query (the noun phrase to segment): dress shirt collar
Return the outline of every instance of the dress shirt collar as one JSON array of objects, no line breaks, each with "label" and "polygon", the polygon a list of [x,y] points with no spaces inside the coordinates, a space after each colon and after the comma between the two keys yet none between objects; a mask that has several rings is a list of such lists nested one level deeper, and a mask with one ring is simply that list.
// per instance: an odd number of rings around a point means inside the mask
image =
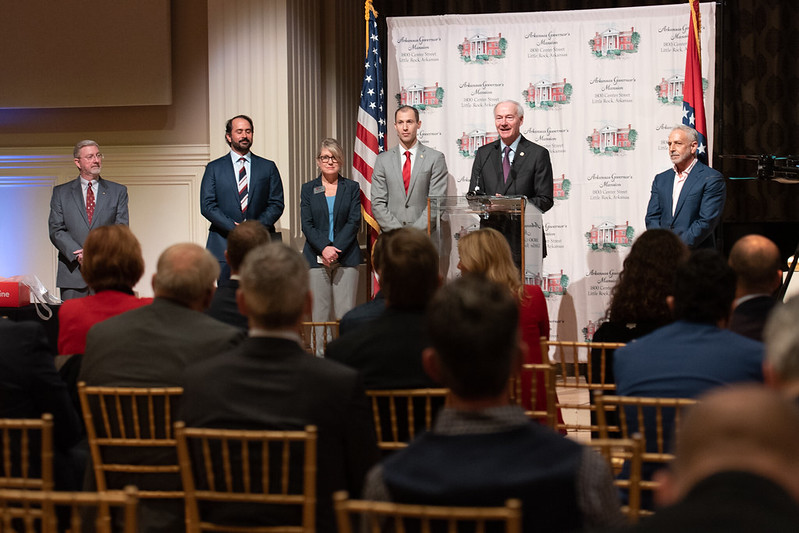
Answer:
[{"label": "dress shirt collar", "polygon": [[687,168],[682,173],[678,171],[676,165],[673,167],[675,174],[675,179],[685,179],[690,173],[696,164],[699,158],[694,158]]},{"label": "dress shirt collar", "polygon": [[433,433],[448,435],[481,434],[505,431],[529,424],[530,422],[523,409],[514,404],[483,409],[478,411],[467,411],[450,408],[444,408],[439,413],[433,428]]},{"label": "dress shirt collar", "polygon": [[231,149],[230,156],[235,166],[239,165],[239,160],[243,157],[245,158],[245,163],[250,165],[251,161],[251,152],[248,151],[246,155],[241,155]]},{"label": "dress shirt collar", "polygon": [[[511,152],[510,156],[512,160],[516,153],[522,136],[520,133],[514,141],[510,144]],[[504,153],[505,147],[509,145],[507,145],[500,139],[500,147],[502,152]]]},{"label": "dress shirt collar", "polygon": [[297,332],[289,330],[280,329],[251,328],[249,331],[249,336],[254,338],[259,337],[277,338],[294,341],[301,346],[302,342],[301,338]]}]

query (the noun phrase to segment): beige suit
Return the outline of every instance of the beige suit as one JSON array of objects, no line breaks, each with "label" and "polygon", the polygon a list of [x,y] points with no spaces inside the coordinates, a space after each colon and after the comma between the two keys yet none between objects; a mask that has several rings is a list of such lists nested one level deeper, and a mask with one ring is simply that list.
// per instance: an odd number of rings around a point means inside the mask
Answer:
[{"label": "beige suit", "polygon": [[426,146],[419,142],[413,164],[409,188],[406,195],[402,176],[401,155],[402,149],[399,145],[378,155],[372,177],[371,198],[373,215],[383,231],[409,226],[423,230],[427,230],[427,196],[444,196],[447,190],[447,170],[444,154]]}]

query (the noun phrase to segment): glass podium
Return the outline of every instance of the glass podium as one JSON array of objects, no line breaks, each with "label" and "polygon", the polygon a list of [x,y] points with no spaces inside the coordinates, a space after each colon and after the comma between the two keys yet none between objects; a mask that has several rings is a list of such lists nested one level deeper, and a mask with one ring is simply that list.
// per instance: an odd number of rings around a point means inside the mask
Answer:
[{"label": "glass podium", "polygon": [[543,227],[541,211],[524,196],[436,196],[428,198],[428,232],[439,253],[439,265],[440,273],[446,280],[459,276],[457,266],[459,261],[457,241],[463,236],[482,227],[495,227],[505,235],[517,255],[519,263],[525,266],[521,271],[523,283],[540,285],[543,255]]}]

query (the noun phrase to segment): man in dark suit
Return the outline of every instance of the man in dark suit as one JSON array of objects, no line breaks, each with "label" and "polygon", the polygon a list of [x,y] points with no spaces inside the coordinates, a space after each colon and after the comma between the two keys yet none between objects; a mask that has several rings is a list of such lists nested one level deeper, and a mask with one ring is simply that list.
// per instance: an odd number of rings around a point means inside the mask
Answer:
[{"label": "man in dark suit", "polygon": [[448,173],[445,158],[443,154],[417,141],[417,132],[421,124],[418,109],[405,105],[396,109],[394,125],[399,139],[398,145],[378,155],[372,176],[371,195],[372,208],[374,216],[383,231],[409,226],[426,231],[428,224],[427,207],[428,196],[442,196],[446,194]]},{"label": "man in dark suit", "polygon": [[658,501],[665,507],[624,531],[655,533],[665,532],[708,533],[730,533],[760,531],[779,533],[795,532],[799,523],[799,464],[796,453],[796,444],[799,440],[799,408],[777,393],[756,385],[746,385],[719,389],[702,397],[700,402],[688,411],[677,438],[676,457],[668,469],[659,472]]},{"label": "man in dark suit", "polygon": [[54,471],[57,490],[79,490],[87,453],[78,453],[73,447],[80,441],[82,429],[79,418],[68,393],[67,388],[55,368],[53,354],[42,326],[34,322],[15,322],[0,318],[0,369],[0,418],[40,418],[43,413],[53,414],[55,459]]},{"label": "man in dark suit", "polygon": [[270,241],[270,234],[261,224],[255,221],[245,221],[233,229],[228,235],[225,259],[231,270],[231,275],[229,280],[220,283],[215,293],[206,314],[221,321],[246,331],[248,327],[247,318],[240,311],[236,302],[236,292],[239,287],[239,270],[246,254],[251,250]]},{"label": "man in dark suit", "polygon": [[672,230],[691,248],[715,247],[714,231],[721,217],[726,197],[726,187],[723,176],[718,172],[699,161],[697,157],[698,139],[696,130],[687,126],[681,125],[672,130],[668,139],[669,154],[674,167],[657,175],[653,182],[645,219],[646,229],[663,228]]},{"label": "man in dark suit", "polygon": [[729,326],[729,330],[762,342],[763,327],[770,312],[776,303],[774,295],[779,288],[782,280],[781,260],[778,247],[769,239],[763,236],[753,234],[740,238],[730,250],[729,263],[737,275],[735,300]]},{"label": "man in dark suit", "polygon": [[380,263],[382,291],[385,295],[386,308],[382,315],[366,327],[357,329],[340,337],[328,344],[324,357],[340,362],[361,372],[367,389],[393,389],[431,387],[436,385],[423,370],[421,356],[428,343],[427,335],[424,327],[424,314],[426,307],[439,285],[438,254],[428,236],[420,230],[413,228],[402,228],[381,234],[382,248]]},{"label": "man in dark suit", "polygon": [[88,295],[89,289],[80,272],[84,242],[90,230],[104,225],[121,224],[127,225],[129,220],[127,190],[125,186],[100,178],[103,156],[96,142],[91,140],[85,140],[77,143],[73,151],[74,162],[79,170],[79,178],[55,187],[52,194],[48,224],[50,240],[58,250],[57,285],[60,289],[61,299],[65,300]]},{"label": "man in dark suit", "polygon": [[[549,153],[547,149],[524,138],[519,131],[524,119],[524,109],[520,103],[509,100],[498,103],[494,109],[495,123],[500,139],[481,147],[477,151],[472,168],[469,192],[479,194],[494,196],[510,196],[523,195],[529,200],[542,212],[548,211],[553,205],[553,175]],[[495,215],[480,223],[484,227],[492,227],[503,233],[508,239],[516,265],[521,267],[521,227],[519,218]],[[544,243],[543,254],[546,257],[546,248]]]},{"label": "man in dark suit", "polygon": [[[182,418],[188,426],[246,429],[300,429],[309,424],[318,428],[316,529],[323,533],[336,530],[331,497],[335,490],[347,490],[354,497],[359,497],[365,472],[377,460],[378,454],[371,412],[357,372],[335,362],[315,357],[303,350],[299,334],[301,319],[312,309],[307,262],[300,254],[280,243],[271,243],[251,251],[245,259],[240,276],[241,289],[237,294],[239,306],[248,317],[250,324],[249,337],[238,347],[194,366],[187,371],[182,406]],[[219,519],[222,512],[237,524],[268,524],[270,517],[262,512],[227,512],[223,509],[213,509]]]},{"label": "man in dark suit", "polygon": [[275,239],[279,239],[279,235],[275,233],[275,224],[282,214],[284,207],[283,187],[279,172],[274,162],[257,156],[250,151],[254,130],[252,119],[244,115],[239,115],[227,121],[225,138],[231,149],[230,153],[211,162],[207,166],[201,182],[201,214],[211,222],[206,247],[218,259],[222,272],[220,280],[229,278],[229,270],[224,258],[227,236],[234,227],[245,220],[256,220],[265,226]]}]

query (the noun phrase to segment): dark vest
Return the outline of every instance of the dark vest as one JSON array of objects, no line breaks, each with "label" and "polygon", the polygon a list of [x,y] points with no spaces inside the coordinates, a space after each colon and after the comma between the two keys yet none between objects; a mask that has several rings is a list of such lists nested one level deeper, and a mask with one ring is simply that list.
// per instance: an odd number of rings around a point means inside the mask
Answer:
[{"label": "dark vest", "polygon": [[521,498],[523,507],[523,530],[527,532],[548,531],[571,531],[581,528],[583,520],[576,498],[576,480],[582,452],[580,445],[533,423],[503,432],[455,436],[426,433],[419,437],[407,448],[384,461],[383,478],[395,502],[458,506],[500,506],[509,498]]}]

